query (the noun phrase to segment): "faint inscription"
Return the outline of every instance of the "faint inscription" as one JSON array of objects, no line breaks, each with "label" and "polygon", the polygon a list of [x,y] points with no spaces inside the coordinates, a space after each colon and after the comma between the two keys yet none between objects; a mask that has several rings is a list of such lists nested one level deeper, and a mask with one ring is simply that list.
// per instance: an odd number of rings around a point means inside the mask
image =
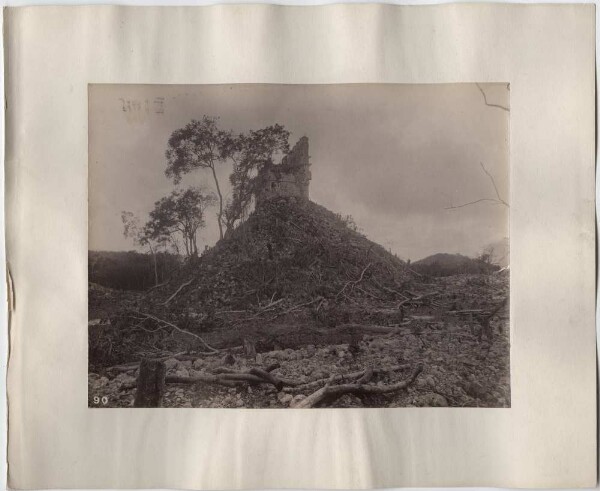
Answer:
[{"label": "faint inscription", "polygon": [[137,99],[119,98],[118,101],[119,101],[121,110],[125,115],[128,121],[132,123],[139,123],[143,122],[152,114],[161,115],[165,113],[165,97],[156,97],[151,99]]}]

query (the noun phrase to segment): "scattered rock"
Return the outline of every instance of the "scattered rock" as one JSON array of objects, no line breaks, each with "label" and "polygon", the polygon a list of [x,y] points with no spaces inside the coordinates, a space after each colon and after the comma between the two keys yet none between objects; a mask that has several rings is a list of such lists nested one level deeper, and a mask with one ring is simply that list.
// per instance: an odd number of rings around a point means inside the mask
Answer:
[{"label": "scattered rock", "polygon": [[420,407],[448,407],[448,403],[445,397],[439,394],[435,393],[430,393],[418,396],[413,400],[415,406]]},{"label": "scattered rock", "polygon": [[417,379],[416,383],[418,387],[423,388],[428,388],[432,389],[436,387],[435,379],[430,375],[426,376],[421,376]]},{"label": "scattered rock", "polygon": [[267,353],[266,354],[267,357],[272,358],[278,360],[286,360],[288,359],[288,355],[285,351],[279,350],[275,350]]},{"label": "scattered rock", "polygon": [[315,380],[325,379],[330,377],[330,373],[322,370],[317,370],[316,372],[315,370],[314,376]]},{"label": "scattered rock", "polygon": [[126,373],[120,373],[114,380],[114,381],[117,385],[119,387],[127,385],[135,384],[136,380],[134,377]]},{"label": "scattered rock", "polygon": [[352,394],[345,394],[336,400],[333,405],[334,407],[347,408],[356,408],[363,407],[363,404],[360,398]]},{"label": "scattered rock", "polygon": [[282,405],[286,405],[290,403],[293,399],[293,395],[281,392],[279,392],[277,397],[279,401]]},{"label": "scattered rock", "polygon": [[476,381],[472,381],[465,384],[464,389],[467,394],[474,398],[483,398],[486,394],[485,388],[481,384]]},{"label": "scattered rock", "polygon": [[176,370],[175,375],[175,376],[180,377],[189,377],[189,372],[185,367],[181,366]]},{"label": "scattered rock", "polygon": [[106,377],[100,377],[97,382],[97,386],[101,388],[102,387],[104,387],[109,384],[109,379]]}]

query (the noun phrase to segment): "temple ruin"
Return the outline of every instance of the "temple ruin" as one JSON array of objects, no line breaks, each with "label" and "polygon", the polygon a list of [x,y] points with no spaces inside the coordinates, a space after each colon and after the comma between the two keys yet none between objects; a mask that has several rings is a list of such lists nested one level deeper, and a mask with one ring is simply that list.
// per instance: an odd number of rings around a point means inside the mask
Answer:
[{"label": "temple ruin", "polygon": [[309,200],[309,184],[311,177],[309,158],[309,147],[308,138],[305,136],[298,141],[290,151],[282,160],[280,164],[270,164],[263,167],[257,177],[258,183],[256,195],[256,200],[257,204],[276,197],[294,197]]}]

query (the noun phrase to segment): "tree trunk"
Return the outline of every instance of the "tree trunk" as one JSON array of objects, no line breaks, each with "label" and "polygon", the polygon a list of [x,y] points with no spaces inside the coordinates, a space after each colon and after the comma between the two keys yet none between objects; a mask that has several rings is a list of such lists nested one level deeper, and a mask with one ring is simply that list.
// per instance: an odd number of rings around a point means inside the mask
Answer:
[{"label": "tree trunk", "polygon": [[223,209],[223,197],[220,188],[215,169],[213,164],[211,168],[213,175],[217,192],[219,199],[218,223],[220,235],[220,239],[223,239],[223,227],[222,223]]},{"label": "tree trunk", "polygon": [[191,255],[189,243],[189,239],[187,235],[188,234],[184,235],[184,240],[186,252],[186,255],[189,257]]},{"label": "tree trunk", "polygon": [[165,389],[165,383],[166,367],[164,362],[157,360],[143,359],[140,364],[139,373],[137,381],[137,387],[134,404],[134,407],[162,407],[162,401]]},{"label": "tree trunk", "polygon": [[159,284],[158,275],[158,271],[156,254],[154,250],[150,244],[149,247],[153,258],[154,268],[155,286]]}]

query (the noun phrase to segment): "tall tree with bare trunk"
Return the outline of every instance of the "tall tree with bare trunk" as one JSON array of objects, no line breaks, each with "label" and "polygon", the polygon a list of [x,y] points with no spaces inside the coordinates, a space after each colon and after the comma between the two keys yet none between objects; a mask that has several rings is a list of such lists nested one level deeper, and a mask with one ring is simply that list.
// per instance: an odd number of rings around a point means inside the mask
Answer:
[{"label": "tall tree with bare trunk", "polygon": [[167,177],[171,178],[176,184],[180,182],[183,175],[200,168],[210,170],[214,181],[216,193],[219,201],[218,224],[221,239],[224,235],[223,228],[224,201],[222,190],[217,175],[217,167],[230,161],[236,149],[236,140],[231,131],[224,131],[218,127],[218,118],[204,115],[201,120],[193,120],[184,127],[174,131],[168,141],[168,147],[166,151],[167,167],[165,172]]}]

